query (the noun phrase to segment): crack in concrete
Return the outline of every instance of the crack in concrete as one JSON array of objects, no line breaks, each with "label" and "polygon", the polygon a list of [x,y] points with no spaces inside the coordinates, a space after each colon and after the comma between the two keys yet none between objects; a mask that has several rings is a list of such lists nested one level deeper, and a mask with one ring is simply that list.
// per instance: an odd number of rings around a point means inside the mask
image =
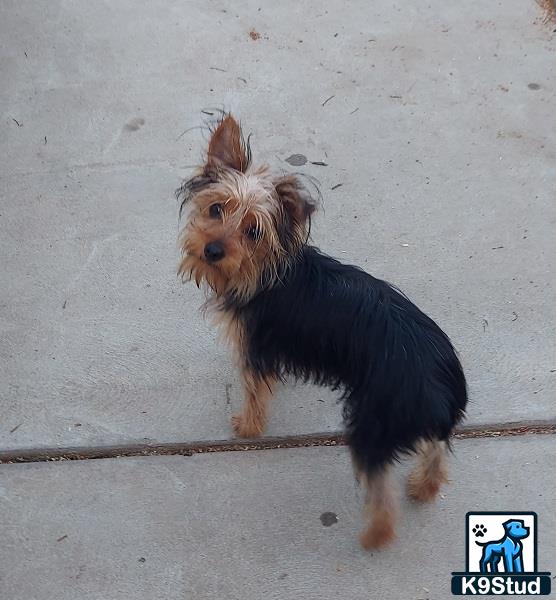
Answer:
[{"label": "crack in concrete", "polygon": [[[72,447],[0,450],[0,464],[13,463],[42,462],[97,459],[142,456],[180,455],[189,456],[202,453],[312,447],[321,446],[343,446],[346,442],[342,432],[329,432],[326,433],[303,434],[268,437],[258,439],[201,441],[186,443],[135,444],[88,447]],[[556,434],[556,421],[521,421],[523,422],[475,426],[470,425],[457,428],[454,439],[463,439],[508,437],[532,434]]]}]

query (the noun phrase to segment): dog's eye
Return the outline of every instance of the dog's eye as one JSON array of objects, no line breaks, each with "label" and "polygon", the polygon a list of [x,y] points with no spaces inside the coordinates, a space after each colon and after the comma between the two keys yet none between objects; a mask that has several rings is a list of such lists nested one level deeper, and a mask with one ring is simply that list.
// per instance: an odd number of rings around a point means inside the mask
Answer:
[{"label": "dog's eye", "polygon": [[255,241],[259,240],[261,237],[261,231],[254,226],[251,226],[244,231],[245,234],[250,240]]},{"label": "dog's eye", "polygon": [[212,204],[209,208],[209,216],[212,218],[219,218],[222,216],[223,212],[223,208],[221,204],[219,203],[214,203],[216,204]]}]

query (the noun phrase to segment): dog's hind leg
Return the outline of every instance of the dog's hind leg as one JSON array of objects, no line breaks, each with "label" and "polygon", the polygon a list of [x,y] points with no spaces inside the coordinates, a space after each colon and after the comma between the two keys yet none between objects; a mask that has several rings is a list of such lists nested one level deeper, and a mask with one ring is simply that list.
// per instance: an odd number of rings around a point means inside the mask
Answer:
[{"label": "dog's hind leg", "polygon": [[421,440],[419,444],[417,452],[418,456],[416,465],[410,474],[407,486],[408,495],[415,500],[422,502],[426,502],[434,500],[440,489],[441,485],[448,482],[446,454],[446,443],[438,440]]},{"label": "dog's hind leg", "polygon": [[[482,556],[480,560],[480,573],[489,573],[489,565],[491,566],[490,572],[494,572],[494,566],[491,561],[492,559],[491,554],[488,548],[484,548]],[[497,560],[495,564],[497,564]]]},{"label": "dog's hind leg", "polygon": [[398,502],[397,493],[390,474],[391,469],[390,465],[385,465],[370,475],[360,471],[358,477],[361,483],[365,486],[367,493],[365,512],[369,523],[367,529],[360,535],[360,542],[363,548],[367,550],[383,547],[395,539],[395,529],[398,513]]}]

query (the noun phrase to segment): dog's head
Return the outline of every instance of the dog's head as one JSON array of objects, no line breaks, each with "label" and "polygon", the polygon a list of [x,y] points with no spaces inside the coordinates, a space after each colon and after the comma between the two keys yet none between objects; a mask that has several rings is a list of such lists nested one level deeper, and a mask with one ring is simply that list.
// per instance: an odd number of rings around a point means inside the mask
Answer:
[{"label": "dog's head", "polygon": [[317,205],[296,175],[273,176],[266,166],[252,167],[249,143],[245,141],[238,123],[231,115],[225,115],[213,130],[208,147],[206,162],[196,175],[182,185],[177,192],[182,201],[182,209],[187,209],[187,219],[181,235],[182,258],[178,273],[185,279],[194,279],[198,285],[204,280],[217,295],[244,301],[256,293],[261,287],[269,287],[276,283],[307,241],[311,216]]},{"label": "dog's head", "polygon": [[509,537],[515,539],[521,539],[526,538],[529,534],[529,528],[524,526],[524,521],[520,520],[508,520],[503,524],[506,532]]}]

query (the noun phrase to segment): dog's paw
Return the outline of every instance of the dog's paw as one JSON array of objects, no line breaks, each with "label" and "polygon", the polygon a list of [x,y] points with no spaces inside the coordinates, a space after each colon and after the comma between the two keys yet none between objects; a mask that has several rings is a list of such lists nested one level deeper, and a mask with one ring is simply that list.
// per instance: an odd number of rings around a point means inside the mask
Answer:
[{"label": "dog's paw", "polygon": [[390,523],[378,522],[372,524],[369,528],[362,533],[359,538],[362,548],[367,551],[371,550],[384,548],[393,542],[396,537],[394,526]]},{"label": "dog's paw", "polygon": [[487,532],[487,528],[482,524],[477,524],[472,530],[475,535],[475,537],[484,537],[486,532]]},{"label": "dog's paw", "polygon": [[247,438],[251,438],[258,437],[263,433],[263,428],[256,423],[255,424],[252,420],[246,419],[244,415],[233,415],[231,421],[232,427],[236,435],[240,437]]}]

